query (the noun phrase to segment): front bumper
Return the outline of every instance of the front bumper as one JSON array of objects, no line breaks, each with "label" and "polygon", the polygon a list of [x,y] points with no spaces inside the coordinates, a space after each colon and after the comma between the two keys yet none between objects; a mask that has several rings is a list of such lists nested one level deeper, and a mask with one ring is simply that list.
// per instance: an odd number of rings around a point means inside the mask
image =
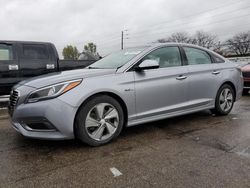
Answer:
[{"label": "front bumper", "polygon": [[74,119],[77,111],[76,107],[71,106],[57,98],[49,100],[33,103],[23,104],[17,105],[12,114],[11,119],[13,127],[16,130],[26,137],[41,139],[60,140],[66,139],[70,139],[74,138]]}]

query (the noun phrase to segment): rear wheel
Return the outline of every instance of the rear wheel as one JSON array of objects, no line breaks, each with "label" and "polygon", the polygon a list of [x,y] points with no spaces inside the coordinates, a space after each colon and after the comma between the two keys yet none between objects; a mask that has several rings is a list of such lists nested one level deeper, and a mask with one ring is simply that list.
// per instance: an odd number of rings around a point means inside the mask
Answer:
[{"label": "rear wheel", "polygon": [[234,91],[230,85],[226,84],[224,84],[219,90],[217,94],[215,104],[215,108],[211,111],[217,115],[227,115],[232,110],[234,103],[235,94]]},{"label": "rear wheel", "polygon": [[79,112],[76,118],[75,133],[77,138],[86,143],[92,146],[97,146],[105,144],[116,138],[120,133],[122,129],[124,122],[124,117],[122,108],[120,104],[113,98],[108,96],[102,95],[104,96],[98,96],[93,98],[80,108]]}]

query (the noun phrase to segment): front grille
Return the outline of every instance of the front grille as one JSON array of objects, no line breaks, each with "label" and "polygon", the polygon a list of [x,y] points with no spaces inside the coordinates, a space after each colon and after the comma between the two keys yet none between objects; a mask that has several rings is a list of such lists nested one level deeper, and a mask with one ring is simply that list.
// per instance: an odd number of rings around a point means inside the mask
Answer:
[{"label": "front grille", "polygon": [[14,89],[11,93],[9,100],[9,104],[8,107],[10,115],[12,116],[14,110],[18,102],[19,96],[19,91],[15,90]]},{"label": "front grille", "polygon": [[250,72],[242,72],[244,78],[245,77],[250,78]]}]

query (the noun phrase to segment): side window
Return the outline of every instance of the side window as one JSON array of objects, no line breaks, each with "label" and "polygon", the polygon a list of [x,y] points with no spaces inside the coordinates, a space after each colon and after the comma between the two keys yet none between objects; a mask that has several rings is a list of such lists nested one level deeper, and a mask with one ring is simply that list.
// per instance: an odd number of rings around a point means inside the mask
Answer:
[{"label": "side window", "polygon": [[214,58],[215,63],[224,63],[225,61],[221,58],[219,56],[213,55],[213,60]]},{"label": "side window", "polygon": [[194,48],[188,47],[184,47],[184,50],[186,54],[188,62],[189,65],[202,64],[211,64],[212,62],[210,57],[208,53],[202,50]]},{"label": "side window", "polygon": [[178,47],[165,47],[158,49],[145,56],[142,60],[150,59],[155,60],[159,62],[160,68],[169,67],[181,66],[181,58],[180,54],[179,49]]},{"label": "side window", "polygon": [[31,44],[24,44],[23,47],[23,58],[28,59],[48,59],[49,55],[48,57],[48,51],[46,45],[35,44],[29,45]]},{"label": "side window", "polygon": [[0,60],[5,61],[9,60],[13,60],[13,52],[12,47],[11,45],[1,44],[0,45]]}]

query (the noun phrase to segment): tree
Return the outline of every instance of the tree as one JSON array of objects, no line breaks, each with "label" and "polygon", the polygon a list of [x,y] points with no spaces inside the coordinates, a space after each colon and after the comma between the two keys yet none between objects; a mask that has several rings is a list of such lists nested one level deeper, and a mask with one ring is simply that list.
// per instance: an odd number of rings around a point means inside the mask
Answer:
[{"label": "tree", "polygon": [[97,55],[97,46],[93,43],[91,42],[86,45],[84,45],[84,50],[85,50],[93,54],[93,55]]},{"label": "tree", "polygon": [[198,31],[193,35],[192,44],[194,44],[205,48],[212,49],[217,49],[218,47],[218,45],[217,36],[203,31]]},{"label": "tree", "polygon": [[192,37],[190,37],[188,33],[184,32],[177,32],[175,33],[174,33],[169,37],[161,39],[158,40],[158,42],[162,43],[167,42],[171,42],[186,43],[192,43]]},{"label": "tree", "polygon": [[68,46],[64,47],[63,52],[62,51],[64,59],[69,60],[77,60],[79,56],[79,54],[78,49],[74,46],[70,45],[66,45]]},{"label": "tree", "polygon": [[220,41],[214,46],[213,51],[223,56],[226,56],[226,52],[224,46],[220,44],[222,43]]},{"label": "tree", "polygon": [[250,53],[250,31],[246,32],[245,32],[234,35],[232,38],[227,40],[226,43],[227,47],[229,50],[237,55],[246,55]]},{"label": "tree", "polygon": [[212,49],[218,48],[217,44],[218,44],[216,36],[202,31],[198,31],[192,36],[191,36],[186,32],[178,32],[174,33],[170,36],[166,38],[160,39],[157,41],[161,43],[166,42],[172,42],[185,43],[189,43],[198,45],[202,47],[209,48],[214,48]]}]

